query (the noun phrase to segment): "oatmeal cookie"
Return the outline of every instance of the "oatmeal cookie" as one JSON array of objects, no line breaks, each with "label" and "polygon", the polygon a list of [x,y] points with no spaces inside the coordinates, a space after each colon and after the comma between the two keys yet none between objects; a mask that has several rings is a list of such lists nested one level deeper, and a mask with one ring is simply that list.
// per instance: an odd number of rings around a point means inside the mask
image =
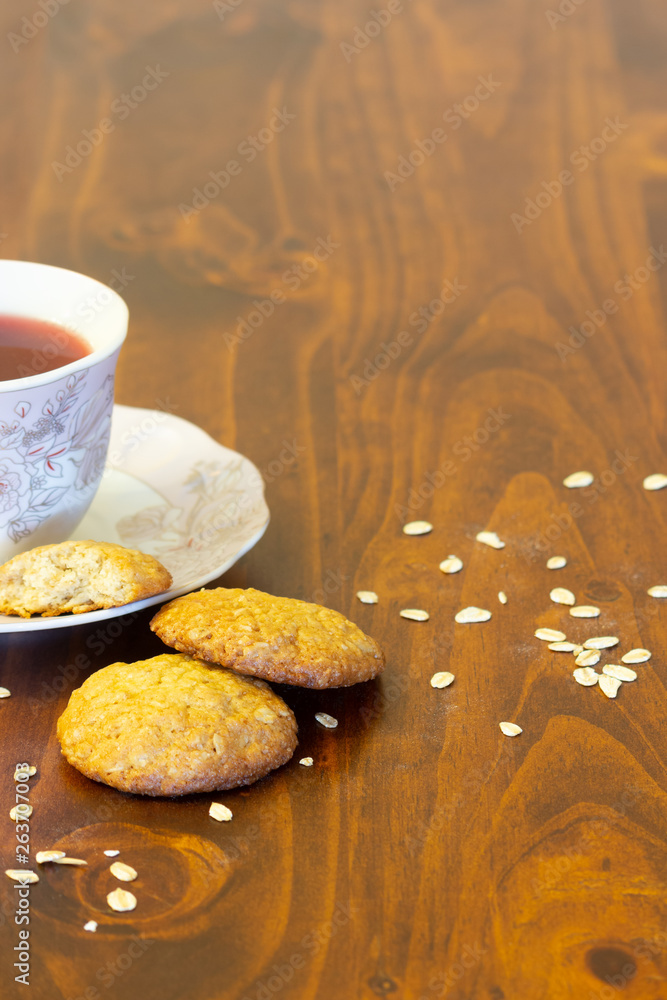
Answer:
[{"label": "oatmeal cookie", "polygon": [[0,613],[28,617],[35,613],[47,617],[70,612],[77,614],[93,610],[121,606],[168,590],[172,582],[171,574],[154,557],[116,544],[88,541],[70,541],[38,547],[16,556],[0,567]]},{"label": "oatmeal cookie", "polygon": [[151,621],[150,627],[169,646],[241,673],[259,677],[274,682],[313,688],[327,688],[349,686],[376,676],[385,668],[385,657],[379,645],[340,613],[322,606],[288,598],[275,597],[253,589],[218,589],[200,591],[175,599],[161,608]]},{"label": "oatmeal cookie", "polygon": [[130,663],[115,663],[92,674],[71,696],[68,705],[58,721],[57,732],[65,759],[85,776],[124,791],[154,796],[170,796],[227,789],[252,783],[289,760],[297,744],[295,719],[289,707],[262,681],[243,677],[181,654],[163,654],[147,660]]}]

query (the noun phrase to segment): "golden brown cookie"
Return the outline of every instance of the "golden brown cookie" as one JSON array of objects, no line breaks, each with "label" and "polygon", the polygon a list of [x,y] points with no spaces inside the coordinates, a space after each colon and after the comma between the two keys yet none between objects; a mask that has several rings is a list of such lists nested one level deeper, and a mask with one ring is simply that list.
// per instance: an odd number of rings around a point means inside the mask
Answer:
[{"label": "golden brown cookie", "polygon": [[166,644],[182,651],[241,673],[261,677],[270,681],[312,688],[325,688],[349,686],[376,676],[385,668],[385,657],[379,645],[341,614],[328,608],[294,599],[275,597],[253,589],[244,590],[219,588],[192,593],[168,603],[151,620],[150,627]]},{"label": "golden brown cookie", "polygon": [[147,660],[130,663],[115,663],[92,674],[72,695],[56,727],[63,754],[71,765],[88,777],[124,791],[155,796],[170,796],[227,789],[252,783],[289,760],[297,744],[295,718],[286,704],[264,682],[243,677],[180,654],[163,654]]},{"label": "golden brown cookie", "polygon": [[172,575],[152,556],[116,544],[89,541],[70,541],[38,547],[16,556],[0,567],[0,613],[28,617],[35,613],[45,617],[56,616],[66,612],[78,613],[120,606],[161,593],[171,587]]}]

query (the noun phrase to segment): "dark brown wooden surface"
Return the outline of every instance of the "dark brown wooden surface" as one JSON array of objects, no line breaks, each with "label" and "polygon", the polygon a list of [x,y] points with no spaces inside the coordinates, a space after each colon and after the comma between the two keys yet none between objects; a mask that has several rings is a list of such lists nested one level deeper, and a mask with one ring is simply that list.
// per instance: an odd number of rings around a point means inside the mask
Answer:
[{"label": "dark brown wooden surface", "polygon": [[[272,520],[264,540],[220,581],[325,603],[346,613],[384,644],[389,666],[380,681],[337,693],[283,692],[299,717],[300,747],[293,763],[251,789],[223,795],[235,814],[229,826],[208,819],[209,796],[150,802],[89,782],[61,761],[54,725],[71,689],[90,671],[68,671],[97,629],[81,627],[23,638],[2,635],[1,683],[13,692],[0,706],[2,868],[13,866],[12,775],[17,761],[33,762],[33,849],[59,846],[90,859],[89,869],[45,871],[31,895],[31,986],[13,983],[13,887],[2,879],[1,996],[54,1000],[85,998],[395,1000],[598,1000],[667,998],[665,608],[645,588],[665,580],[667,495],[641,489],[646,474],[666,470],[666,269],[638,271],[667,238],[667,16],[660,0],[501,0],[408,0],[363,48],[342,50],[385,4],[332,0],[242,0],[217,10],[202,0],[155,3],[70,0],[28,39],[13,43],[40,6],[16,1],[2,8],[1,255],[63,265],[111,282],[114,270],[126,274],[131,327],[118,372],[118,402],[167,407],[268,469],[289,442],[299,454],[266,483]],[[645,645],[654,656],[614,701],[572,682],[572,661],[532,639],[534,627],[564,623],[571,635],[618,634],[624,649]],[[148,67],[169,74],[69,173],[53,167],[144,78]],[[135,913],[104,916],[111,879],[99,848],[117,845],[140,872]],[[92,669],[160,651],[144,616],[92,660]],[[233,158],[243,166],[225,189],[186,222],[178,208]],[[596,623],[574,623],[547,596],[557,583],[603,608]],[[287,297],[250,337],[230,347],[230,333],[275,288]],[[238,145],[270,124],[275,108],[295,116],[250,163]],[[447,136],[404,180],[386,178],[436,128]],[[572,332],[609,301],[616,309],[576,350],[560,355]],[[320,239],[337,244],[315,271],[287,284]],[[494,611],[486,625],[454,626],[453,613],[471,603]],[[428,517],[436,526],[429,537],[407,539],[399,529],[411,517]],[[561,479],[581,468],[599,477],[587,492],[564,490]],[[473,542],[480,528],[496,529],[508,544],[500,553]],[[462,574],[445,578],[436,567],[452,551],[466,562]],[[433,692],[427,681],[437,668],[457,674],[451,689]],[[399,618],[405,605],[429,609],[426,625]],[[378,607],[363,607],[353,596],[360,586],[380,593]],[[500,735],[499,720],[517,720],[525,732],[513,741]],[[340,718],[334,733],[316,727],[318,709]],[[550,574],[544,560],[563,552],[569,568]],[[541,193],[532,221],[511,220]],[[491,77],[493,91],[475,107],[474,91]],[[566,169],[573,180],[558,195],[555,180]],[[101,922],[96,936],[81,929],[91,915]],[[303,753],[315,757],[310,771],[295,763]]]}]

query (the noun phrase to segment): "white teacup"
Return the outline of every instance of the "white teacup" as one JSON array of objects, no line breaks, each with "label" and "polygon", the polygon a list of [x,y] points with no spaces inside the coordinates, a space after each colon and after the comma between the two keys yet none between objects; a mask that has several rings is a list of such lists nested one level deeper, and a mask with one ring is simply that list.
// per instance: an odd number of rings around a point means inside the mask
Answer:
[{"label": "white teacup", "polygon": [[103,472],[109,440],[116,361],[127,331],[128,308],[119,295],[100,282],[72,271],[36,263],[0,259],[0,314],[53,322],[78,335],[90,345],[91,352],[80,359],[50,371],[0,383],[0,563],[34,546],[68,539],[85,514],[95,494]]}]

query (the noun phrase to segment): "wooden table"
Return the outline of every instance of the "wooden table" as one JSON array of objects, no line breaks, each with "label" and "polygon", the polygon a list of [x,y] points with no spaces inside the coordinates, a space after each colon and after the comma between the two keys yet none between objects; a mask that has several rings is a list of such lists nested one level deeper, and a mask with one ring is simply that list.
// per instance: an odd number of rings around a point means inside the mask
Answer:
[{"label": "wooden table", "polygon": [[[223,795],[235,814],[229,826],[208,819],[209,796],[163,801],[129,797],[80,776],[61,760],[54,725],[76,680],[61,682],[95,628],[3,637],[2,782],[7,816],[16,762],[34,762],[32,836],[36,849],[59,843],[91,861],[87,869],[50,872],[32,892],[30,990],[13,982],[13,885],[2,879],[2,996],[50,1000],[81,998],[396,1000],[598,1000],[667,997],[665,694],[666,607],[645,592],[665,579],[667,492],[645,492],[643,477],[666,469],[665,442],[667,167],[667,17],[659,0],[504,0],[500,2],[244,0],[118,4],[110,0],[15,2],[3,8],[2,255],[73,267],[122,288],[132,319],[116,382],[118,402],[170,409],[251,458],[264,473],[272,521],[263,541],[218,582],[322,602],[343,611],[384,645],[389,666],[378,682],[327,693],[282,689],[299,720],[300,744],[295,761],[253,788]],[[614,701],[573,681],[574,660],[533,637],[536,626],[562,627],[573,637],[615,634],[622,642],[603,663],[638,645],[654,653]],[[140,871],[141,904],[132,915],[103,915],[111,880],[100,848],[113,842]],[[92,667],[153,655],[163,647],[148,629],[149,611],[96,658]],[[598,620],[576,622],[548,596],[558,584],[602,609]],[[488,624],[454,625],[454,613],[469,604],[492,610]],[[567,491],[561,480],[578,469],[596,475],[591,488]],[[419,517],[434,523],[428,536],[405,538],[401,524]],[[13,862],[13,823],[2,823],[3,869]],[[496,530],[507,546],[497,551],[474,540],[480,529]],[[450,552],[462,557],[464,571],[445,577],[437,566]],[[434,691],[428,681],[436,669],[457,675],[450,689]],[[426,624],[398,617],[404,606],[429,610]],[[320,709],[341,720],[335,732],[316,726]],[[358,588],[378,591],[377,607],[357,602]],[[503,719],[524,727],[515,740],[500,734]],[[545,559],[562,553],[569,566],[551,573]],[[91,915],[101,921],[96,935],[81,929]]]}]

